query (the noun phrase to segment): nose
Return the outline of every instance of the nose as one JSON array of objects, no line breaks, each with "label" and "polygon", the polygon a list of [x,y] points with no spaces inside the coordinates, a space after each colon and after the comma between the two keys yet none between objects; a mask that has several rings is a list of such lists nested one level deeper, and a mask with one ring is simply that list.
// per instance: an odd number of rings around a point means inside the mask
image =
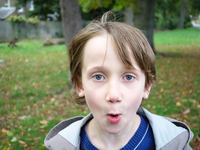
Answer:
[{"label": "nose", "polygon": [[117,81],[113,81],[109,83],[107,87],[107,92],[106,99],[107,101],[112,103],[121,102],[122,100],[122,96],[120,90],[120,83],[116,82]]}]

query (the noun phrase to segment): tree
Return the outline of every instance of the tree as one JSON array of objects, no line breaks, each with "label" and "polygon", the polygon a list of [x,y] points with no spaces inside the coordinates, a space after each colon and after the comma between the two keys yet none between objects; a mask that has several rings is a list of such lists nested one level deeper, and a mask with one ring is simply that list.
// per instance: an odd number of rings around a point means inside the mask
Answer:
[{"label": "tree", "polygon": [[125,13],[124,22],[129,25],[132,26],[134,26],[133,19],[133,4],[129,4],[131,5],[129,7],[125,7]]},{"label": "tree", "polygon": [[65,40],[66,41],[65,43],[67,47],[68,47],[71,40],[83,27],[83,21],[81,15],[80,9],[79,7],[78,0],[60,0],[61,13],[62,19],[62,24]]},{"label": "tree", "polygon": [[154,52],[154,54],[158,54],[157,53],[154,46],[153,38],[154,22],[155,10],[155,6],[156,0],[137,0],[136,6],[137,4],[135,16],[135,21],[134,25],[138,28],[142,30],[146,36]]},{"label": "tree", "polygon": [[178,28],[183,29],[184,29],[184,25],[185,15],[187,10],[186,9],[186,2],[184,0],[180,0],[180,6],[181,4],[180,9],[180,17],[179,21]]},{"label": "tree", "polygon": [[[62,20],[62,25],[65,39],[65,43],[67,48],[69,47],[69,44],[71,40],[83,27],[83,21],[81,17],[81,14],[78,2],[78,0],[60,0],[60,4]],[[68,85],[69,88],[73,87],[72,86],[71,80],[69,80]],[[68,76],[69,74],[69,79],[71,78],[70,73],[69,71]],[[67,53],[68,55],[68,51],[67,49]]]}]

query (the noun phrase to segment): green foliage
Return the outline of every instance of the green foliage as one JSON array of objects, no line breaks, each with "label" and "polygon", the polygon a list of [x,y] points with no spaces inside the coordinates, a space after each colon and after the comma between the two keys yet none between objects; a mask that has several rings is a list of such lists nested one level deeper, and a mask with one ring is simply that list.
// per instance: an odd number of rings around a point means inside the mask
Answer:
[{"label": "green foliage", "polygon": [[[61,20],[60,9],[59,0],[52,0],[48,1],[44,0],[34,0],[33,2],[34,6],[34,10],[32,11],[28,11],[28,17],[30,17],[39,16],[37,17],[41,20],[47,20],[48,16],[48,14],[52,14],[57,13],[58,15],[58,20]],[[16,5],[18,8],[23,7],[29,2],[31,1],[29,0],[16,0]]]},{"label": "green foliage", "polygon": [[155,19],[155,24],[157,29],[162,29],[160,30],[169,29],[173,29],[177,28],[179,20],[180,12],[180,4],[179,0],[164,0],[162,1],[158,1],[156,2]]},{"label": "green foliage", "polygon": [[188,28],[192,27],[191,21],[191,17],[190,19],[189,15],[186,15],[184,23],[184,28]]},{"label": "green foliage", "polygon": [[112,9],[112,6],[107,7],[109,8],[102,8],[104,7],[98,8],[95,10],[93,10],[93,9],[86,13],[82,11],[81,10],[82,19],[85,20],[91,20],[89,21],[96,19],[97,18],[104,13]]},{"label": "green foliage", "polygon": [[179,21],[179,17],[175,15],[173,15],[169,16],[171,15],[167,16],[165,21],[166,23],[166,28],[171,30],[177,28]]},{"label": "green foliage", "polygon": [[111,9],[117,10],[121,10],[125,7],[129,7],[130,5],[131,4],[136,2],[136,0],[115,0],[114,2],[111,0],[79,0],[79,3],[82,8],[82,11],[85,13],[87,13],[91,11],[91,10],[95,10],[99,8],[107,8],[111,6],[113,7]]},{"label": "green foliage", "polygon": [[7,18],[7,21],[11,21],[13,23],[21,23],[26,21],[26,18],[22,17],[24,16],[18,15],[20,16],[15,15],[11,15],[11,16]]},{"label": "green foliage", "polygon": [[55,12],[60,15],[60,9],[59,0],[45,1],[47,0],[34,0],[34,9],[33,11],[29,11],[29,16],[36,16],[36,15],[38,16],[40,20],[47,20],[48,16],[48,14],[54,14]]},{"label": "green foliage", "polygon": [[200,0],[192,0],[192,5],[191,14],[195,16],[195,15],[199,15],[200,9]]},{"label": "green foliage", "polygon": [[[136,3],[136,0],[115,0],[115,3],[113,7],[114,10],[122,10],[124,7],[130,7],[130,4],[133,4],[134,3],[135,4]],[[134,5],[135,6],[135,5]],[[135,8],[135,7],[134,7]]]},{"label": "green foliage", "polygon": [[162,30],[166,29],[166,24],[165,20],[163,16],[160,12],[156,11],[155,14],[155,28],[158,29]]},{"label": "green foliage", "polygon": [[79,4],[82,8],[82,11],[85,13],[87,13],[92,10],[95,10],[102,7],[106,8],[110,6],[112,4],[112,0],[79,0]]},{"label": "green foliage", "polygon": [[118,11],[114,11],[115,14],[118,18],[120,15],[120,21],[123,21],[125,15],[120,12],[117,10],[122,10],[123,11],[125,7],[129,7],[131,6],[129,5],[134,3],[134,8],[132,9],[135,9],[135,4],[136,0],[115,0],[114,2],[111,0],[102,0],[104,1],[98,0],[79,0],[79,3],[81,7],[82,13],[82,18],[85,20],[92,20],[97,18],[104,13],[110,10],[116,10]]},{"label": "green foliage", "polygon": [[8,17],[7,21],[9,21],[13,23],[11,24],[26,22],[32,24],[36,24],[40,22],[40,21],[37,16],[33,17],[31,17],[27,18],[27,19],[20,15],[19,16],[15,15],[10,15],[12,16]]},{"label": "green foliage", "polygon": [[40,22],[40,21],[36,15],[35,17],[31,17],[27,19],[27,22],[31,24],[36,24]]},{"label": "green foliage", "polygon": [[[178,27],[179,20],[180,16],[180,0],[163,0],[161,1],[156,1],[155,19],[156,30],[157,29],[162,29],[160,30],[171,29],[169,30],[174,29]],[[188,0],[184,0],[184,1],[186,4],[186,8],[187,10],[185,15],[184,28],[192,27],[191,26],[191,21],[189,17],[189,15],[194,14],[198,14],[200,11],[199,7],[198,7],[200,3],[200,0],[194,0],[190,1]]]}]

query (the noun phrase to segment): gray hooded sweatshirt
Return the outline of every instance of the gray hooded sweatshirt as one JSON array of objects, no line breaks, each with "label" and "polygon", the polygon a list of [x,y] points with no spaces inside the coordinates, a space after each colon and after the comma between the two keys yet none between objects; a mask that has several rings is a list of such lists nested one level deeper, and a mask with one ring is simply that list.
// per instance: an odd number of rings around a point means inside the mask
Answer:
[{"label": "gray hooded sweatshirt", "polygon": [[[138,113],[146,117],[147,117],[152,128],[153,133],[155,142],[155,146],[156,150],[192,150],[192,149],[189,145],[190,140],[193,138],[193,134],[189,128],[185,123],[172,119],[156,115],[151,113],[145,109],[143,108],[139,108]],[[47,135],[44,142],[46,147],[50,150],[80,150],[80,137],[81,127],[85,125],[85,124],[89,119],[93,118],[93,114],[90,114],[85,117],[77,117],[73,118],[63,121],[54,127]]]}]

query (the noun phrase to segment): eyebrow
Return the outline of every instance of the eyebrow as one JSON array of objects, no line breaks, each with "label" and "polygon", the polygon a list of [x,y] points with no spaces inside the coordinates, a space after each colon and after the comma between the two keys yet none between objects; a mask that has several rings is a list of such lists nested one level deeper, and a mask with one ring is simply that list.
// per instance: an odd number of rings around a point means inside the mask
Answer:
[{"label": "eyebrow", "polygon": [[140,73],[139,74],[142,72],[144,72],[139,68],[137,68],[133,66],[131,67],[127,66],[129,67],[125,67],[125,69],[135,72],[136,74]]},{"label": "eyebrow", "polygon": [[102,66],[96,66],[89,68],[86,70],[90,72],[92,70],[100,70],[98,69],[106,71],[106,69]]},{"label": "eyebrow", "polygon": [[139,71],[136,67],[132,66],[125,66],[124,68],[128,70],[137,71]]},{"label": "eyebrow", "polygon": [[[107,70],[105,67],[101,66],[95,66],[90,68],[86,71],[90,72],[94,70],[108,71]],[[129,67],[125,66],[124,65],[124,70],[135,71],[133,72],[137,71],[135,72],[139,72],[141,71],[140,67],[138,70],[136,67],[132,66],[133,67],[127,66]]]}]

